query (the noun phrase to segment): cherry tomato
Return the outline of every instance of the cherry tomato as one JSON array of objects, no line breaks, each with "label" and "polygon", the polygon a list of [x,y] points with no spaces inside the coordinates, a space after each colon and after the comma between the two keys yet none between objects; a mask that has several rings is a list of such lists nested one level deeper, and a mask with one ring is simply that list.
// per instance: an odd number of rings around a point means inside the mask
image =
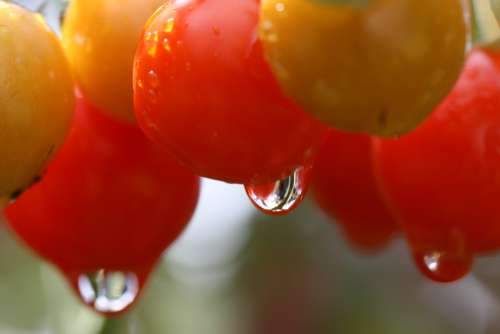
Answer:
[{"label": "cherry tomato", "polygon": [[73,87],[70,71],[57,38],[44,22],[41,16],[29,12],[15,5],[0,1],[0,207],[11,199],[15,199],[23,190],[38,180],[50,159],[60,146],[69,129],[74,104]]},{"label": "cherry tomato", "polygon": [[313,181],[312,186],[316,201],[323,210],[336,222],[341,225],[346,236],[354,246],[366,251],[373,251],[383,248],[393,237],[398,229],[396,221],[384,204],[380,192],[376,183],[372,160],[372,142],[369,136],[346,133],[332,130],[318,154],[313,170]]},{"label": "cherry tomato", "polygon": [[56,265],[71,281],[76,287],[79,276],[99,270],[129,272],[135,273],[141,286],[161,254],[178,236],[189,221],[198,199],[199,178],[182,168],[168,155],[162,152],[145,137],[137,127],[110,119],[80,98],[78,102],[73,128],[67,141],[51,165],[42,181],[30,189],[5,211],[11,227],[24,242],[41,256]]},{"label": "cherry tomato", "polygon": [[169,150],[185,165],[199,175],[228,182],[263,184],[287,177],[296,168],[311,160],[324,135],[324,127],[309,116],[283,95],[269,67],[264,60],[260,41],[257,37],[259,3],[255,0],[174,0],[169,2],[149,20],[137,51],[134,72],[134,85],[136,114],[140,125],[148,136]]},{"label": "cherry tomato", "polygon": [[347,5],[328,5],[309,0],[263,0],[260,31],[268,61],[283,87],[300,105],[323,121],[338,129],[385,136],[401,135],[415,128],[450,91],[462,69],[467,41],[467,27],[461,0],[368,0],[366,5],[355,7]]},{"label": "cherry tomato", "polygon": [[135,50],[145,23],[149,17],[166,0],[72,0],[67,10],[62,30],[62,38],[64,47],[77,81],[85,96],[104,111],[115,117],[135,122],[133,108],[132,85],[132,69]]},{"label": "cherry tomato", "polygon": [[[414,132],[397,140],[377,140],[375,147],[376,169],[379,180],[388,202],[403,226],[414,253],[421,259],[425,257],[428,269],[436,268],[434,279],[448,281],[458,278],[469,270],[472,263],[472,254],[496,251],[500,246],[500,175],[500,156],[498,148],[500,144],[500,55],[476,49],[471,55],[457,86],[426,122]],[[437,269],[440,260],[445,268],[447,263],[451,263],[450,268]]]}]

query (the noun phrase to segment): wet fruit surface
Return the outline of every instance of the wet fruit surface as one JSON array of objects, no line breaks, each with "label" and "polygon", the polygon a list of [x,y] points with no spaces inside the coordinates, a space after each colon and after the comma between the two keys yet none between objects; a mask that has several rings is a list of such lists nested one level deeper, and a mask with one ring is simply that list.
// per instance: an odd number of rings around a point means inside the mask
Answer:
[{"label": "wet fruit surface", "polygon": [[136,112],[141,127],[149,137],[169,150],[185,165],[200,175],[228,182],[256,185],[277,181],[288,176],[297,168],[311,160],[324,134],[324,127],[310,117],[284,96],[263,57],[261,45],[257,35],[259,6],[256,0],[202,0],[182,1],[178,0],[170,2],[154,15],[147,25],[136,56],[134,85]]}]

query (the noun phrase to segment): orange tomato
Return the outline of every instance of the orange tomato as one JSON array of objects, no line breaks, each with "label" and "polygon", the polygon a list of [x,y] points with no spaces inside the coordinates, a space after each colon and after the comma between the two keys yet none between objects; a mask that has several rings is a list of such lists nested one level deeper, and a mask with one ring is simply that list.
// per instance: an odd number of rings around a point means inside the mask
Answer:
[{"label": "orange tomato", "polygon": [[132,90],[132,71],[134,54],[144,25],[148,19],[159,6],[163,4],[166,0],[72,0],[68,8],[62,30],[63,36],[63,44],[77,81],[84,95],[100,108],[114,117],[134,122]]}]

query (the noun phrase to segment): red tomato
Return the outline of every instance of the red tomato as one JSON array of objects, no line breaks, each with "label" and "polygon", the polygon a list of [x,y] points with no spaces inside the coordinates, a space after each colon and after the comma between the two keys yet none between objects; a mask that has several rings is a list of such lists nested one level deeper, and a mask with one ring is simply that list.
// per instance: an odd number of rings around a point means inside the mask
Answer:
[{"label": "red tomato", "polygon": [[113,120],[102,114],[80,98],[78,102],[73,127],[68,139],[41,182],[30,189],[5,211],[10,225],[20,238],[38,254],[56,265],[71,281],[76,288],[78,276],[100,270],[130,272],[135,274],[141,287],[161,253],[180,235],[189,220],[197,203],[200,179],[177,165],[175,161],[150,143],[137,127]]},{"label": "red tomato", "polygon": [[426,274],[437,280],[448,281],[456,279],[468,272],[472,263],[472,254],[492,252],[499,249],[500,245],[500,55],[476,49],[471,55],[457,86],[426,122],[414,132],[399,139],[376,141],[375,156],[378,177],[390,205],[402,223],[418,262],[427,266]]},{"label": "red tomato", "polygon": [[372,144],[369,136],[346,133],[332,130],[323,146],[319,152],[313,170],[313,192],[320,207],[331,217],[342,226],[346,236],[354,246],[366,251],[372,251],[382,248],[390,241],[397,231],[397,223],[383,202],[374,175],[372,159]]},{"label": "red tomato", "polygon": [[134,91],[136,114],[140,125],[148,136],[175,154],[179,161],[199,175],[233,183],[250,184],[263,184],[282,179],[311,159],[324,134],[324,127],[309,116],[283,95],[268,65],[264,60],[261,43],[257,31],[259,0],[173,0],[164,5],[148,22],[136,55],[134,74]]}]

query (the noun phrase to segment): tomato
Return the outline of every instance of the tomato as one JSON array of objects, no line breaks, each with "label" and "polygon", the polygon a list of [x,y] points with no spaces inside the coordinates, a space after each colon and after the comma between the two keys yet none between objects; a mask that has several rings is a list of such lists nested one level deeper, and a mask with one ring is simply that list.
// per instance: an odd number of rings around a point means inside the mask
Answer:
[{"label": "tomato", "polygon": [[472,255],[487,253],[498,250],[500,246],[500,205],[500,156],[498,148],[500,144],[500,55],[476,49],[471,55],[457,86],[426,122],[414,132],[397,140],[377,140],[375,147],[375,158],[377,175],[388,202],[403,226],[413,251],[419,259],[427,256],[429,264],[437,259],[452,263],[451,270],[462,274],[448,275],[446,268],[434,279],[449,281],[457,278],[468,271],[472,263]]},{"label": "tomato", "polygon": [[259,5],[257,0],[174,0],[167,3],[149,20],[137,51],[134,72],[134,93],[137,118],[141,127],[149,137],[173,153],[180,162],[199,175],[232,183],[249,184],[263,184],[281,179],[291,174],[293,170],[311,160],[325,133],[324,126],[315,121],[283,95],[269,67],[264,60],[260,41],[257,37]]},{"label": "tomato", "polygon": [[306,110],[333,127],[343,130],[386,136],[401,135],[415,128],[451,90],[462,68],[467,45],[467,27],[461,0],[369,0],[365,6],[333,5],[320,4],[310,0],[263,0],[260,33],[269,63],[285,91],[291,96]]},{"label": "tomato", "polygon": [[62,30],[62,39],[65,50],[79,85],[85,96],[104,111],[117,118],[135,122],[133,108],[132,85],[132,69],[135,50],[145,23],[149,17],[166,0],[72,0],[67,10]]},{"label": "tomato", "polygon": [[[163,153],[144,136],[136,126],[118,122],[104,115],[80,98],[78,102],[73,128],[67,141],[51,165],[42,181],[30,189],[5,211],[10,226],[24,242],[41,256],[54,264],[68,277],[76,289],[85,277],[99,271],[126,273],[133,276],[140,289],[153,266],[162,253],[178,236],[189,221],[198,199],[199,178],[179,166],[170,156]],[[120,309],[104,308],[96,303],[95,309],[103,313],[122,312],[129,304]],[[85,286],[79,286],[83,300],[87,294]]]},{"label": "tomato", "polygon": [[381,249],[393,238],[398,229],[397,223],[383,202],[375,177],[372,160],[372,144],[370,136],[353,134],[332,130],[317,156],[313,169],[313,178],[312,187],[315,198],[320,207],[337,223],[342,227],[345,234],[352,244],[361,250],[370,251]]},{"label": "tomato", "polygon": [[0,1],[0,206],[15,198],[27,187],[38,180],[50,159],[62,143],[69,129],[74,104],[73,85],[69,69],[57,37],[53,34],[40,16],[29,12],[15,5]]}]

